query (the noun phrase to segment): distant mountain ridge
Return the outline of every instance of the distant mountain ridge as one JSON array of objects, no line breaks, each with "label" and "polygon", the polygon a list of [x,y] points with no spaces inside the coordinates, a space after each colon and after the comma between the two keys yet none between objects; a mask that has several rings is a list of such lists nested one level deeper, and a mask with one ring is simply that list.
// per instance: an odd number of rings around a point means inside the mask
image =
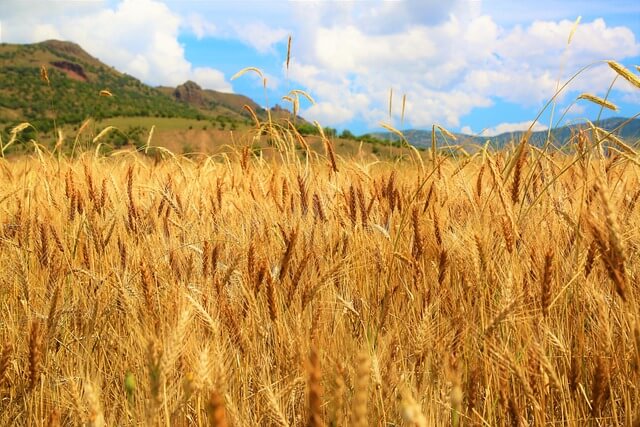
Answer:
[{"label": "distant mountain ridge", "polygon": [[[440,146],[450,144],[477,145],[485,145],[488,140],[493,147],[502,147],[512,142],[519,142],[526,132],[521,130],[513,132],[507,132],[494,136],[480,136],[455,133],[456,141],[444,137],[440,132],[436,132],[436,143]],[[634,143],[640,140],[640,119],[631,119],[620,117],[614,117],[593,122],[594,125],[614,134],[627,141]],[[549,134],[553,143],[560,144],[566,142],[580,129],[588,128],[586,123],[561,126],[555,129],[532,132],[528,142],[534,145],[540,146],[544,144]],[[410,129],[402,132],[409,143],[418,147],[431,147],[432,130]],[[370,135],[382,140],[398,141],[400,137],[390,132],[377,132]]]}]

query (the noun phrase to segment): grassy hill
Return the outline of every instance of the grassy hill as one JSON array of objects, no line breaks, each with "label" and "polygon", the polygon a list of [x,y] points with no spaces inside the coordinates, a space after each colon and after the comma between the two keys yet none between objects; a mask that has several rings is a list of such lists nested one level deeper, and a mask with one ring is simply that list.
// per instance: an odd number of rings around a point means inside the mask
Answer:
[{"label": "grassy hill", "polygon": [[[158,90],[148,86],[131,76],[121,73],[88,54],[79,46],[69,42],[48,41],[30,45],[0,44],[0,123],[13,123],[21,121],[29,121],[44,132],[53,125],[53,118],[58,124],[77,123],[88,117],[99,119],[118,116],[197,117],[199,112],[190,106],[176,102]],[[43,65],[47,68],[49,84],[42,78],[40,69]],[[114,96],[100,96],[100,90],[109,90]]]},{"label": "grassy hill", "polygon": [[[248,104],[262,120],[267,118],[267,112],[251,99],[246,96],[202,89],[197,83],[189,81],[175,88],[167,87],[150,87],[134,77],[124,74],[93,57],[75,43],[52,40],[40,43],[24,45],[0,43],[0,129],[7,129],[19,122],[29,121],[42,133],[52,130],[55,121],[57,125],[76,124],[90,117],[98,121],[116,117],[146,117],[206,120],[216,129],[236,129],[252,125],[251,116],[243,107]],[[290,116],[288,111],[275,107],[272,111],[272,117],[278,119]],[[43,78],[41,70],[42,65],[47,68],[48,82]],[[99,96],[102,90],[108,90],[113,96]]]}]

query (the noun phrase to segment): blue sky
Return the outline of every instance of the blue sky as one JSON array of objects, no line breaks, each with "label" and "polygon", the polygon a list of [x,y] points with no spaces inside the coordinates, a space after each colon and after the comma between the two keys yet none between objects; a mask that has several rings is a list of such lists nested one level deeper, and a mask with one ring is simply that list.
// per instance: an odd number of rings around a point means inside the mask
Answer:
[{"label": "blue sky", "polygon": [[[177,85],[190,78],[206,88],[246,94],[262,105],[287,104],[281,98],[292,89],[305,89],[317,103],[302,103],[302,116],[322,124],[361,133],[379,129],[381,120],[400,128],[427,128],[436,123],[455,131],[488,135],[525,128],[555,92],[557,86],[582,67],[594,63],[558,97],[553,124],[566,110],[562,123],[594,119],[600,110],[584,101],[573,102],[583,91],[604,97],[616,74],[600,61],[613,58],[634,70],[640,62],[640,1],[545,0],[532,1],[483,0],[315,1],[306,1],[100,0],[3,0],[0,6],[0,37],[3,42],[23,43],[55,38],[75,41],[99,59],[150,84]],[[608,97],[620,108],[619,112],[605,112],[604,117],[615,115],[632,116],[640,112],[640,91],[618,78]],[[231,76],[248,65],[258,67],[267,75],[268,87],[266,95],[258,78],[248,75],[232,81]],[[287,74],[284,67],[288,35],[293,37],[291,64]],[[543,129],[550,124],[550,113],[545,113],[535,129]],[[403,93],[407,98],[404,122],[399,119]],[[578,16],[582,17],[570,44],[566,43]],[[388,111],[390,88],[394,94],[391,118]]]}]

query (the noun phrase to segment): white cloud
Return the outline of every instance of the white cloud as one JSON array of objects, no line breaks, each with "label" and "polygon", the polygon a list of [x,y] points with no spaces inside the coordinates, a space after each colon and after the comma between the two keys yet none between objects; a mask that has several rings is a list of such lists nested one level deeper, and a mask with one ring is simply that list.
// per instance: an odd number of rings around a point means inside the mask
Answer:
[{"label": "white cloud", "polygon": [[216,35],[217,31],[216,25],[209,21],[205,19],[202,15],[194,13],[190,13],[184,20],[183,25],[187,30],[191,32],[199,39],[211,36]]},{"label": "white cloud", "polygon": [[521,69],[512,71],[497,69],[473,69],[466,74],[462,86],[473,93],[480,93],[515,103],[526,105],[536,105],[551,98],[555,92],[557,81],[549,70],[525,70]]},{"label": "white cloud", "polygon": [[[504,65],[510,68],[521,69],[526,68],[534,72],[546,69],[552,73],[556,80],[561,69],[564,79],[585,65],[604,59],[632,57],[640,54],[640,46],[633,33],[629,28],[620,26],[614,27],[607,26],[603,19],[595,19],[594,21],[581,23],[575,31],[571,44],[567,47],[567,38],[574,24],[571,20],[563,20],[558,22],[534,21],[528,28],[516,27],[502,38],[496,46],[496,54],[504,58]],[[600,70],[592,69],[581,76],[577,83],[584,82],[595,83],[598,87],[592,90],[600,90],[611,82],[610,73],[604,73]]]},{"label": "white cloud", "polygon": [[470,126],[463,126],[460,130],[461,133],[468,135],[473,135],[474,133]]},{"label": "white cloud", "polygon": [[361,30],[370,35],[394,34],[416,26],[435,25],[447,20],[450,14],[462,15],[477,9],[472,3],[480,3],[475,1],[470,2],[458,0],[445,1],[437,0],[404,0],[400,1],[369,1],[365,2],[331,1],[296,1],[290,3],[295,15],[291,21],[299,24],[297,34],[302,30],[313,30],[318,27],[337,28],[349,26],[358,26]]},{"label": "white cloud", "polygon": [[238,39],[252,47],[261,53],[268,53],[272,51],[275,44],[287,39],[289,33],[287,30],[280,28],[272,28],[261,22],[253,22],[248,24],[233,24],[235,35]]},{"label": "white cloud", "polygon": [[[315,51],[320,64],[329,69],[346,72],[365,72],[368,68],[386,64],[394,64],[398,67],[414,64],[437,62],[438,49],[426,28],[413,28],[406,32],[387,35],[367,35],[355,26],[319,28],[316,37]],[[417,50],[416,46],[421,46]]]},{"label": "white cloud", "polygon": [[49,24],[38,24],[33,27],[32,32],[32,36],[34,41],[38,41],[52,39],[57,39],[61,38],[61,33],[53,25]]},{"label": "white cloud", "polygon": [[634,92],[626,93],[621,97],[621,100],[628,103],[636,105],[640,105],[640,92],[636,89]]},{"label": "white cloud", "polygon": [[[581,67],[598,60],[614,58],[619,60],[640,55],[640,45],[629,27],[608,26],[602,18],[581,24],[567,49],[567,39],[573,25],[572,21],[534,21],[529,26],[502,27],[489,16],[470,13],[465,14],[454,8],[446,19],[398,26],[396,30],[374,31],[351,17],[359,16],[357,5],[338,7],[338,14],[327,24],[321,21],[297,29],[303,32],[296,40],[298,54],[291,65],[290,78],[312,92],[319,101],[332,103],[334,112],[349,111],[353,118],[364,119],[371,127],[387,117],[389,87],[397,94],[395,106],[404,92],[408,95],[405,119],[414,127],[426,127],[436,123],[454,127],[460,125],[461,118],[478,108],[489,107],[499,100],[530,107],[539,108],[555,94],[558,85]],[[615,75],[604,64],[586,70],[558,97],[559,101],[585,91],[605,92]],[[341,121],[325,123],[331,125],[342,123],[345,114],[324,114],[329,121],[333,118]],[[354,105],[350,100],[363,94],[370,102]],[[406,7],[401,3],[386,3],[378,8]],[[615,91],[630,92],[623,84],[616,84]],[[394,108],[394,115],[399,117],[399,108]]]},{"label": "white cloud", "polygon": [[[524,131],[528,130],[531,126],[533,122],[531,121],[522,121],[524,122],[510,123],[501,123],[494,127],[484,129],[479,135],[486,136],[496,136],[505,133],[509,133],[519,131]],[[540,131],[547,130],[549,127],[537,122],[533,124],[532,131]]]},{"label": "white cloud", "polygon": [[585,105],[583,104],[574,103],[570,105],[571,106],[561,108],[560,111],[561,111],[568,116],[574,117],[585,113],[586,109]]},{"label": "white cloud", "polygon": [[355,112],[346,107],[329,102],[319,102],[304,110],[304,115],[317,121],[323,125],[329,123],[333,125],[337,125],[346,123],[353,119]]},{"label": "white cloud", "polygon": [[212,89],[225,92],[232,92],[232,87],[226,80],[224,74],[218,70],[206,67],[198,67],[193,69],[192,75],[192,79],[202,87],[208,89]]},{"label": "white cloud", "polygon": [[[323,100],[335,104],[335,109],[349,109],[352,115],[363,118],[372,125],[388,118],[387,108],[389,88],[393,87],[396,94],[396,107],[404,92],[408,95],[405,118],[415,126],[423,126],[438,122],[451,126],[457,126],[461,116],[468,113],[475,107],[492,105],[490,98],[480,91],[468,92],[457,87],[470,60],[485,61],[490,60],[490,52],[484,46],[491,40],[497,38],[497,26],[486,17],[480,17],[472,26],[453,18],[432,27],[410,27],[405,32],[386,35],[368,35],[355,26],[336,28],[317,28],[313,45],[304,51],[316,53],[291,63],[290,79],[299,83]],[[457,51],[449,46],[456,37],[466,41]],[[352,102],[360,96],[365,96],[368,102]],[[480,26],[486,27],[484,32],[478,31]],[[399,116],[399,108],[395,108],[394,114]]]}]

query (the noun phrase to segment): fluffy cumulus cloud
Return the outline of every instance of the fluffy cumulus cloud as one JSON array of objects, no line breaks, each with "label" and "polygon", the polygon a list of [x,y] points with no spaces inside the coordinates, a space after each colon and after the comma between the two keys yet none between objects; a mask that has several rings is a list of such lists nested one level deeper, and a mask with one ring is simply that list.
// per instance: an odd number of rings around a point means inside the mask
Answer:
[{"label": "fluffy cumulus cloud", "polygon": [[[293,67],[290,76],[318,96],[321,101],[333,105],[333,111],[326,105],[306,110],[309,115],[317,114],[326,119],[336,118],[334,124],[339,124],[347,117],[357,117],[367,120],[372,125],[388,116],[387,107],[390,87],[397,94],[407,93],[406,116],[411,126],[422,127],[437,123],[453,127],[460,126],[462,118],[476,108],[489,107],[499,100],[530,107],[539,107],[556,93],[559,78],[564,81],[581,67],[598,60],[610,58],[621,59],[640,55],[640,46],[630,28],[608,26],[602,18],[583,23],[577,29],[569,46],[567,40],[573,26],[573,21],[535,21],[526,26],[502,27],[489,16],[471,13],[457,13],[455,8],[443,19],[425,23],[418,21],[384,33],[368,31],[369,27],[346,22],[339,26],[323,26],[321,22],[315,30],[306,30],[303,40],[306,44]],[[605,92],[614,76],[607,66],[592,66],[576,79],[559,99],[580,91]],[[516,130],[527,123],[506,123],[489,130],[490,133]],[[624,92],[632,90],[621,82],[615,89]],[[353,99],[364,95],[368,102],[354,104]],[[386,3],[380,8],[388,8],[395,4]]]},{"label": "fluffy cumulus cloud", "polygon": [[195,81],[201,86],[208,89],[230,92],[232,91],[230,84],[226,80],[224,75],[221,71],[207,67],[195,67],[191,73],[191,80]]},{"label": "fluffy cumulus cloud", "polygon": [[267,53],[272,51],[275,44],[284,40],[288,37],[288,31],[281,28],[272,28],[264,23],[262,22],[243,23],[245,24],[234,23],[232,27],[235,33],[234,36],[246,44],[254,48],[260,53]]},{"label": "fluffy cumulus cloud", "polygon": [[[231,91],[231,86],[220,71],[210,68],[195,68],[185,58],[184,49],[178,40],[181,29],[186,27],[201,37],[215,30],[211,25],[194,15],[183,18],[171,10],[168,5],[156,0],[123,0],[112,6],[101,1],[89,2],[47,2],[52,6],[48,14],[32,13],[25,7],[25,3],[31,3],[32,10],[43,10],[42,1],[3,0],[3,13],[10,18],[3,20],[3,39],[12,42],[35,42],[53,38],[75,41],[97,58],[150,84],[178,85],[189,79],[199,81],[204,87],[218,90]],[[14,10],[9,3],[19,5]],[[81,6],[77,9],[72,9],[76,4]]]},{"label": "fluffy cumulus cloud", "polygon": [[195,35],[197,39],[201,39],[205,37],[211,36],[215,36],[217,33],[217,29],[216,25],[209,21],[205,19],[202,15],[194,13],[189,13],[183,20],[183,27]]},{"label": "fluffy cumulus cloud", "polygon": [[306,114],[308,117],[312,117],[319,122],[323,124],[330,123],[335,125],[339,125],[347,123],[353,119],[355,115],[355,111],[347,106],[324,101],[316,103],[306,110]]}]

